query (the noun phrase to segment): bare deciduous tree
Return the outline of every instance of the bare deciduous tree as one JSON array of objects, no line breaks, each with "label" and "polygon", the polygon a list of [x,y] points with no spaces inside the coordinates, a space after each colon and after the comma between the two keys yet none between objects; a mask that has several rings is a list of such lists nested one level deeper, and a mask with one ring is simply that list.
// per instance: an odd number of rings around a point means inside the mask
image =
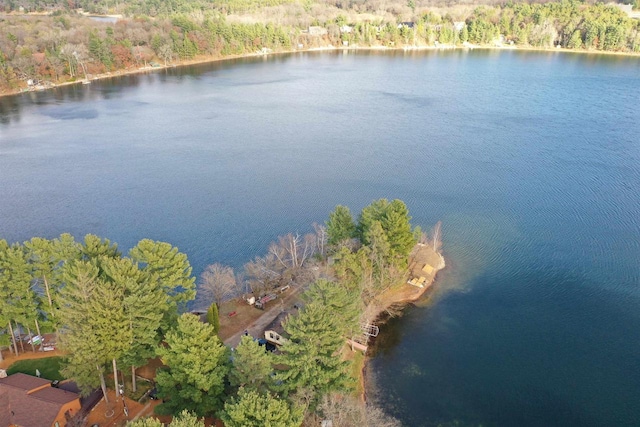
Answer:
[{"label": "bare deciduous tree", "polygon": [[320,256],[324,257],[326,253],[326,249],[325,248],[327,240],[327,234],[325,226],[317,223],[313,223],[312,227],[313,226],[315,234],[316,251]]},{"label": "bare deciduous tree", "polygon": [[263,257],[257,257],[252,261],[245,264],[245,274],[248,279],[248,283],[254,295],[258,297],[264,294],[266,290],[272,289],[277,283],[281,276],[282,269],[279,263],[271,253],[270,253]]},{"label": "bare deciduous tree", "polygon": [[319,409],[324,419],[331,420],[333,427],[349,427],[356,426],[379,427],[400,427],[401,423],[396,419],[386,414],[378,407],[370,403],[365,404],[351,396],[333,393],[323,397]]},{"label": "bare deciduous tree", "polygon": [[236,295],[238,290],[233,268],[216,263],[206,267],[205,271],[201,274],[199,288],[205,298],[209,302],[215,302],[218,307],[226,299]]},{"label": "bare deciduous tree", "polygon": [[269,248],[269,254],[273,256],[283,269],[293,269],[301,267],[307,259],[314,254],[316,243],[314,234],[309,234],[302,236],[290,233],[279,237],[277,242],[272,243]]}]

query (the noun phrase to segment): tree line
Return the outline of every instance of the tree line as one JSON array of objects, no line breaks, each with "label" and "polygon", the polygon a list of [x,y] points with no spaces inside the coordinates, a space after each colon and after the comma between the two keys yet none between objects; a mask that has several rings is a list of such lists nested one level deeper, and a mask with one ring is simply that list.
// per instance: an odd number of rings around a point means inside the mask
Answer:
[{"label": "tree line", "polygon": [[[366,308],[387,289],[406,283],[408,256],[422,232],[419,228],[412,228],[408,209],[402,201],[379,199],[363,209],[355,221],[348,207],[337,206],[324,225],[314,224],[314,232],[303,236],[290,234],[271,244],[267,254],[248,263],[243,275],[235,275],[230,267],[216,264],[207,267],[201,277],[199,288],[210,302],[221,304],[238,287],[248,286],[256,297],[293,280],[306,290],[303,294],[304,306],[296,313],[288,315],[282,326],[286,340],[276,355],[264,351],[252,337],[244,336],[232,353],[219,343],[213,349],[211,343],[203,338],[208,334],[215,334],[215,318],[206,326],[189,316],[179,319],[179,336],[166,336],[167,346],[159,351],[167,367],[157,374],[159,393],[166,401],[158,409],[160,413],[176,413],[187,410],[200,416],[216,414],[229,426],[296,425],[318,425],[323,418],[332,417],[335,426],[395,426],[397,421],[386,416],[377,408],[360,404],[352,394],[356,380],[350,372],[350,363],[343,357],[346,339],[363,339],[362,326],[379,314]],[[199,365],[187,364],[186,347],[202,354]]]},{"label": "tree line", "polygon": [[[66,352],[63,375],[75,380],[85,394],[99,386],[106,392],[109,371],[117,394],[121,367],[131,367],[132,384],[135,388],[135,368],[144,365],[151,358],[159,356],[164,365],[156,375],[158,394],[164,399],[156,413],[176,415],[175,425],[200,425],[196,418],[216,415],[228,426],[298,425],[316,422],[324,416],[343,417],[343,425],[395,426],[395,421],[375,408],[364,408],[351,394],[355,380],[349,372],[349,362],[342,357],[346,339],[362,334],[361,323],[369,321],[366,305],[388,287],[404,282],[408,255],[421,231],[412,228],[405,203],[381,199],[364,208],[355,222],[348,208],[338,205],[324,225],[315,225],[315,232],[302,237],[291,234],[275,241],[264,258],[248,264],[273,266],[274,270],[256,268],[256,275],[242,279],[259,295],[280,284],[277,280],[294,280],[306,288],[303,297],[305,304],[282,324],[287,338],[278,356],[267,352],[252,337],[244,336],[233,352],[221,343],[217,322],[202,323],[196,315],[180,314],[195,296],[195,279],[186,256],[167,243],[143,239],[124,256],[114,242],[89,234],[80,243],[67,233],[53,239],[34,238],[19,245],[0,240],[0,327],[6,332],[0,335],[16,354],[19,350],[16,329],[41,332],[56,331],[59,347]],[[221,303],[229,294],[215,292],[217,287],[226,289],[233,275],[230,268],[217,264],[217,270],[209,268],[202,274],[200,286],[214,292],[203,291],[209,301]],[[316,266],[334,264],[319,276]],[[206,283],[211,273],[224,280]],[[144,420],[135,425],[155,425],[152,420]]]},{"label": "tree line", "polygon": [[[481,6],[468,13],[444,13],[426,9],[406,13],[402,11],[374,18],[369,15],[365,18],[349,8],[349,19],[343,14],[338,13],[322,18],[312,16],[314,2],[285,9],[273,17],[245,12],[255,23],[249,24],[227,21],[230,4],[242,5],[242,0],[212,3],[187,0],[169,2],[141,1],[120,3],[134,9],[124,11],[132,14],[114,23],[98,22],[76,14],[67,2],[29,2],[31,9],[53,10],[50,16],[7,16],[0,19],[0,90],[14,90],[25,87],[27,82],[44,85],[85,78],[90,75],[145,66],[155,62],[163,64],[200,57],[212,58],[258,52],[289,50],[300,45],[308,47],[346,44],[364,46],[419,46],[475,44],[490,45],[497,43],[546,48],[554,47],[603,51],[640,52],[640,21],[629,18],[622,10],[612,5],[582,3],[576,0],[535,4],[510,2],[500,6]],[[105,0],[84,5],[109,10],[116,3]],[[309,24],[325,28],[327,34],[314,36],[308,32]],[[259,2],[246,0],[254,8],[269,10],[270,0]],[[18,3],[9,3],[4,9],[14,9]],[[346,2],[343,7],[357,7]]]},{"label": "tree line", "polygon": [[36,84],[56,83],[85,78],[89,75],[148,66],[155,61],[166,64],[176,60],[187,60],[199,56],[215,57],[259,51],[264,48],[275,50],[285,50],[291,47],[289,32],[280,26],[269,24],[229,24],[222,18],[214,18],[197,21],[181,15],[168,19],[153,20],[149,19],[121,20],[114,24],[98,22],[80,16],[61,14],[57,16],[11,16],[0,20],[0,89],[10,90],[20,87],[29,80]]},{"label": "tree line", "polygon": [[[7,333],[0,335],[2,341],[18,354],[18,342],[24,351],[23,339],[18,339],[18,330],[26,330],[29,336],[49,332],[56,332],[58,346],[67,352],[64,375],[75,380],[85,394],[99,385],[106,392],[105,376],[106,368],[110,363],[117,383],[117,363],[131,367],[132,373],[155,355],[156,347],[163,335],[174,324],[178,314],[195,295],[195,283],[187,257],[168,243],[142,240],[124,258],[114,243],[94,235],[88,235],[79,243],[70,234],[64,234],[51,240],[36,237],[22,244],[10,244],[0,239],[0,327]],[[35,342],[31,339],[31,347],[35,352]],[[135,375],[131,376],[135,389]]]},{"label": "tree line", "polygon": [[609,4],[586,4],[576,0],[564,0],[540,4],[518,3],[509,2],[502,6],[486,7],[477,7],[465,21],[461,29],[456,28],[451,15],[439,16],[429,13],[422,16],[421,25],[418,31],[426,41],[437,41],[448,44],[469,42],[473,44],[484,45],[497,41],[506,43],[513,42],[514,45],[546,48],[559,47],[563,48],[608,51],[640,52],[640,21],[632,19],[617,6]]}]

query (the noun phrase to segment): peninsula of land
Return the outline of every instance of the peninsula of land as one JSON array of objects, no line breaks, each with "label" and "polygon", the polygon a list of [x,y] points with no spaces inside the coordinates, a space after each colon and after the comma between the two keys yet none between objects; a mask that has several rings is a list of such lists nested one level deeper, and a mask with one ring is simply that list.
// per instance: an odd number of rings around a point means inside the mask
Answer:
[{"label": "peninsula of land", "polygon": [[[143,423],[173,423],[172,417],[196,427],[219,418],[227,426],[262,426],[273,417],[283,417],[284,425],[317,425],[321,419],[331,419],[340,427],[342,414],[349,413],[362,425],[374,425],[380,419],[393,426],[395,421],[364,400],[363,369],[368,343],[377,336],[384,316],[398,314],[400,304],[419,298],[431,285],[444,260],[438,251],[441,240],[440,223],[428,234],[411,225],[408,208],[401,200],[378,199],[362,209],[356,220],[346,206],[337,206],[324,225],[314,224],[312,233],[281,236],[268,247],[267,253],[247,263],[239,275],[230,267],[217,263],[209,265],[200,275],[197,288],[187,256],[168,243],[143,239],[124,256],[112,241],[88,234],[82,242],[67,233],[51,240],[37,237],[22,243],[0,242],[0,366],[9,368],[0,372],[0,393],[4,383],[39,382],[28,377],[37,374],[49,381],[73,381],[67,416],[78,422],[107,422],[112,419],[140,427],[134,420],[153,412],[154,418]],[[21,405],[8,412],[11,424],[23,424],[29,415]],[[92,395],[98,414],[80,406],[78,395]],[[186,313],[187,303],[204,309]],[[149,396],[162,398],[160,403],[148,403]]]}]

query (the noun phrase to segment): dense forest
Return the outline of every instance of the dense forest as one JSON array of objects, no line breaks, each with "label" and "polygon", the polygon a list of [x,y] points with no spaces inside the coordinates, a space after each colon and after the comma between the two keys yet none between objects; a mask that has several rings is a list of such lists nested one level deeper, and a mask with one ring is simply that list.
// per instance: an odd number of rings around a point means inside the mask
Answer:
[{"label": "dense forest", "polygon": [[[106,0],[73,2],[28,0],[2,1],[0,7],[6,14],[0,16],[0,90],[5,92],[46,87],[63,82],[89,78],[104,73],[177,63],[194,59],[211,59],[234,55],[308,49],[316,47],[337,46],[363,47],[376,46],[396,47],[507,46],[580,49],[592,51],[640,52],[640,22],[615,5],[589,4],[573,0],[535,4],[510,2],[500,6],[456,7],[427,7],[412,0],[405,4],[370,2],[315,2],[311,0],[226,0],[215,2],[200,0],[140,0],[122,1]],[[85,13],[117,13],[122,15],[114,22],[95,21]]]},{"label": "dense forest", "polygon": [[[25,352],[23,337],[54,331],[65,356],[63,375],[74,380],[85,394],[98,387],[119,390],[112,381],[128,373],[135,391],[135,368],[145,365],[150,358],[159,357],[165,365],[157,371],[156,382],[163,403],[156,407],[157,414],[178,416],[172,425],[203,425],[196,418],[215,417],[222,419],[227,427],[319,425],[321,418],[333,418],[335,427],[359,425],[392,427],[398,424],[375,407],[363,406],[354,392],[359,375],[350,368],[348,339],[363,337],[362,325],[372,321],[380,312],[368,310],[385,291],[406,285],[409,254],[418,240],[427,239],[418,227],[412,229],[408,209],[402,201],[381,199],[364,208],[355,222],[349,209],[338,205],[324,225],[315,225],[313,234],[283,236],[269,246],[267,254],[246,263],[243,274],[237,275],[228,267],[213,263],[201,275],[198,292],[210,307],[206,324],[197,316],[183,312],[196,295],[196,281],[187,257],[169,244],[143,239],[124,256],[110,240],[87,234],[81,243],[68,233],[53,239],[35,238],[20,244],[0,240],[0,347],[8,347],[15,353]],[[282,285],[283,281],[304,290],[302,305],[283,322],[285,340],[278,354],[269,353],[247,334],[232,352],[219,337],[218,304],[249,289],[258,297]],[[134,426],[159,425],[144,419]],[[38,344],[28,341],[33,351]]]}]

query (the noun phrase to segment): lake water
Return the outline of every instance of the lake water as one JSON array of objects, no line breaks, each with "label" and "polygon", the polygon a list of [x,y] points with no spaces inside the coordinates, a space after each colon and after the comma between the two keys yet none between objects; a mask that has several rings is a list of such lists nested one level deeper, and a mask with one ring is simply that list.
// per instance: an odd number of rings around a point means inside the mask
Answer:
[{"label": "lake water", "polygon": [[91,232],[115,240],[125,251],[144,237],[171,242],[187,253],[198,275],[207,263],[220,262],[238,266],[265,251],[269,242],[290,231],[308,232],[312,222],[323,222],[336,204],[350,205],[355,212],[378,197],[404,199],[416,224],[427,228],[442,219],[447,263],[431,296],[384,326],[368,370],[370,396],[409,426],[459,425],[510,426],[640,426],[640,120],[640,58],[550,53],[475,52],[361,53],[297,54],[193,66],[0,99],[0,237],[13,241],[70,232],[78,237]]}]

